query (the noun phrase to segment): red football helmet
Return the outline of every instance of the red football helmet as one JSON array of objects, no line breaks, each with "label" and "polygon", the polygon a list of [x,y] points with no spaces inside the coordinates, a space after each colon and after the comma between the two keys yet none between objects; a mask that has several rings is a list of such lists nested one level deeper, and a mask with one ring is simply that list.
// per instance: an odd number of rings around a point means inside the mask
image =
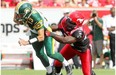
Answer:
[{"label": "red football helmet", "polygon": [[84,21],[84,17],[81,13],[76,10],[77,11],[72,12],[69,14],[69,18],[72,22],[76,24],[76,28],[77,27],[83,26],[82,25]]}]

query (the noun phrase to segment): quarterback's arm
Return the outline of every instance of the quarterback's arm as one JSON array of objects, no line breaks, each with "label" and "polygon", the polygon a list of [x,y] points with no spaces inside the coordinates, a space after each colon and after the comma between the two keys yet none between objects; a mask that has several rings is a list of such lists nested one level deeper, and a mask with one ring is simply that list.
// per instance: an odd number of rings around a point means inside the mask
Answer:
[{"label": "quarterback's arm", "polygon": [[44,39],[44,28],[42,28],[38,30],[38,36],[31,39],[27,41],[23,39],[19,39],[19,43],[21,47],[22,45],[25,46],[33,43],[38,41],[39,42],[43,41]]},{"label": "quarterback's arm", "polygon": [[44,28],[42,28],[38,30],[38,34],[37,38],[39,42],[44,41]]},{"label": "quarterback's arm", "polygon": [[27,41],[23,39],[20,39],[19,42],[20,45],[25,45],[23,46],[30,44],[31,44],[38,41],[39,42],[43,41],[44,39],[44,28],[42,28],[38,30],[38,34],[40,34],[38,36],[31,39]]}]

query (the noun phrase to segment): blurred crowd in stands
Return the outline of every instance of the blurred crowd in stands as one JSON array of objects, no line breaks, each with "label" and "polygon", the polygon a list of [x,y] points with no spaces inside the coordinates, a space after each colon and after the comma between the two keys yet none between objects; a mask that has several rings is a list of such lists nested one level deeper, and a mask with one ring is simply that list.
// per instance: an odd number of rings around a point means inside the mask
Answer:
[{"label": "blurred crowd in stands", "polygon": [[48,7],[110,7],[115,6],[115,0],[1,0],[1,7],[4,8],[12,7],[16,6],[17,3],[21,1],[30,1],[28,2],[33,3],[31,4],[35,7],[45,7],[43,8]]}]

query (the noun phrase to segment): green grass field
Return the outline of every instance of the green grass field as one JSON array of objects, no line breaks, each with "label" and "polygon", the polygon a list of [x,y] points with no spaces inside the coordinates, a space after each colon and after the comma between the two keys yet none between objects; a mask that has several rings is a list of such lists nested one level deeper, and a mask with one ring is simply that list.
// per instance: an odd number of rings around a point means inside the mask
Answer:
[{"label": "green grass field", "polygon": [[[1,75],[45,75],[46,73],[46,71],[44,70],[1,70]],[[115,75],[115,70],[109,69],[94,69],[94,70],[96,73],[96,75]],[[73,75],[83,75],[81,69],[73,69]],[[64,69],[62,71],[63,75],[66,75],[66,73]]]}]

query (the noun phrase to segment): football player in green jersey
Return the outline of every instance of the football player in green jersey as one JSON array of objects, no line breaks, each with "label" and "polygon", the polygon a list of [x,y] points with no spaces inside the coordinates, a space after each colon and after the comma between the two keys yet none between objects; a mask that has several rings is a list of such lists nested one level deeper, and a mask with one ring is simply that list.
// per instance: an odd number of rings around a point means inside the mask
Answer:
[{"label": "football player in green jersey", "polygon": [[[72,72],[70,68],[69,64],[60,53],[54,52],[54,45],[53,47],[54,43],[52,42],[54,42],[52,37],[49,37],[45,36],[45,30],[48,29],[46,30],[51,30],[48,23],[47,24],[47,19],[39,12],[34,9],[33,9],[31,4],[27,2],[20,2],[20,4],[19,2],[15,8],[14,17],[14,22],[20,25],[26,25],[30,28],[31,36],[30,34],[30,39],[28,41],[23,39],[21,39],[20,38],[19,43],[21,46],[25,46],[31,44],[35,51],[38,58],[39,58],[46,69],[47,71],[46,75],[54,75],[53,72],[52,67],[51,67],[47,56],[56,60],[58,60],[64,64],[64,66],[66,66],[67,75],[72,75]],[[44,47],[45,47],[47,55],[44,52]]]}]

